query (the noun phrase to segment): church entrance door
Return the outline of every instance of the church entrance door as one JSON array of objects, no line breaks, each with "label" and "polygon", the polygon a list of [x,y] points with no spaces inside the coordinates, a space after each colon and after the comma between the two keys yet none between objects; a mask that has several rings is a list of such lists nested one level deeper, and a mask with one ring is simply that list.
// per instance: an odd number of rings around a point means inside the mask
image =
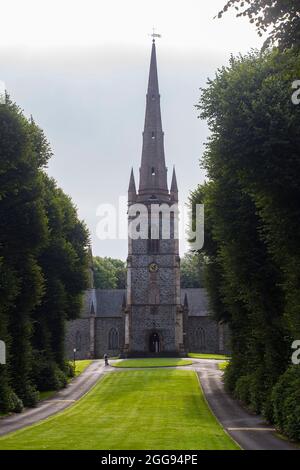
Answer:
[{"label": "church entrance door", "polygon": [[160,339],[158,333],[155,332],[151,334],[149,340],[149,351],[152,353],[159,353],[160,351]]}]

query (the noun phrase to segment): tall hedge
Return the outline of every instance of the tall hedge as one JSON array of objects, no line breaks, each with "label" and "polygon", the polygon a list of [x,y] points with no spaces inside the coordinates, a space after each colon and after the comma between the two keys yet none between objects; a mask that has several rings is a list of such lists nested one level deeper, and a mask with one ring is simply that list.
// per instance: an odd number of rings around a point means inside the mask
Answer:
[{"label": "tall hedge", "polygon": [[290,363],[292,340],[300,338],[300,205],[300,107],[292,103],[292,84],[299,74],[300,55],[296,47],[283,52],[277,50],[251,53],[245,56],[231,58],[229,66],[220,69],[202,92],[198,107],[201,117],[207,120],[211,132],[201,164],[207,171],[209,181],[195,190],[191,196],[191,203],[205,203],[206,235],[204,250],[207,257],[206,272],[206,283],[210,296],[211,307],[217,319],[226,319],[230,324],[232,332],[232,361],[226,373],[226,385],[231,392],[256,412],[263,412],[268,419],[274,420],[274,402],[272,395],[274,387]]},{"label": "tall hedge", "polygon": [[23,405],[34,406],[38,399],[38,381],[35,370],[38,366],[38,359],[52,361],[55,368],[64,373],[64,359],[63,348],[65,320],[79,314],[81,295],[87,284],[87,265],[88,233],[83,223],[78,220],[76,210],[70,199],[46,175],[45,168],[52,154],[45,135],[32,119],[27,119],[19,108],[7,96],[5,103],[0,105],[0,312],[0,339],[5,341],[7,349],[7,365],[0,365],[0,412],[12,410],[21,411]]}]

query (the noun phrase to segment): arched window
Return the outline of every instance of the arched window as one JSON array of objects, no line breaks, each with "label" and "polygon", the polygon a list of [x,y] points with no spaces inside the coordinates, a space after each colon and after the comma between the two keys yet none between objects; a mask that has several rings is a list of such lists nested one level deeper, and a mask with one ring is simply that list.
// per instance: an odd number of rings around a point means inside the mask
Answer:
[{"label": "arched window", "polygon": [[108,349],[110,350],[114,350],[119,348],[119,336],[118,331],[114,328],[112,328],[109,332],[108,345],[109,343]]},{"label": "arched window", "polygon": [[201,327],[200,327],[196,329],[195,334],[195,340],[197,349],[198,349],[201,351],[205,350],[206,346],[205,330]]},{"label": "arched window", "polygon": [[81,335],[80,331],[78,331],[76,332],[75,347],[77,351],[80,351],[81,349]]}]

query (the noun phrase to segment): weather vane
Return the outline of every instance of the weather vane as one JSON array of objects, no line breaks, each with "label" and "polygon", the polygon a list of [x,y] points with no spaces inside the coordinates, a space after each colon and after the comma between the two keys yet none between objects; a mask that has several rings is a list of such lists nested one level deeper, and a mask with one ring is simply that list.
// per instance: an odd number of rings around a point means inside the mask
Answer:
[{"label": "weather vane", "polygon": [[154,42],[155,40],[155,38],[160,38],[162,37],[161,34],[159,34],[155,32],[155,28],[153,26],[152,34],[150,35],[153,39]]}]

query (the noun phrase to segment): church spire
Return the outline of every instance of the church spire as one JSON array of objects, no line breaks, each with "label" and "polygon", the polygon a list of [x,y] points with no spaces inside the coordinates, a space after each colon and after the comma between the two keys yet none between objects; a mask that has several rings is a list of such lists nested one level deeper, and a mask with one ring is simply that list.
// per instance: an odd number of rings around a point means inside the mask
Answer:
[{"label": "church spire", "polygon": [[128,192],[128,202],[131,203],[135,202],[136,200],[136,188],[134,174],[133,169],[132,167],[131,172],[129,185]]},{"label": "church spire", "polygon": [[155,41],[153,38],[150,66],[146,104],[145,122],[143,136],[143,141],[142,158],[140,170],[139,195],[139,200],[144,201],[154,196],[160,200],[168,200],[167,170],[165,164],[164,145],[164,136],[162,126],[160,104],[160,99],[157,70],[156,49]]},{"label": "church spire", "polygon": [[172,180],[170,190],[170,196],[172,201],[174,202],[178,202],[178,191],[177,180],[176,176],[175,165],[173,168]]}]

